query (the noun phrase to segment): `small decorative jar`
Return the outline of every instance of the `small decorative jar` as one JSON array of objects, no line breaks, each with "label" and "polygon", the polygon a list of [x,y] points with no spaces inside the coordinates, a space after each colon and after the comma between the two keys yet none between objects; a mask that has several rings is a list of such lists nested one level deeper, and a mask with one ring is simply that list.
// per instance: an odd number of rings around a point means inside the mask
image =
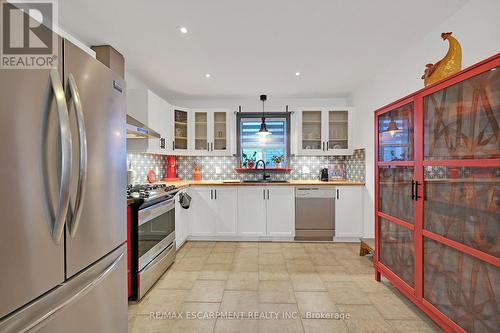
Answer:
[{"label": "small decorative jar", "polygon": [[199,165],[195,165],[194,167],[193,178],[195,181],[199,181],[203,179],[202,178],[201,167]]}]

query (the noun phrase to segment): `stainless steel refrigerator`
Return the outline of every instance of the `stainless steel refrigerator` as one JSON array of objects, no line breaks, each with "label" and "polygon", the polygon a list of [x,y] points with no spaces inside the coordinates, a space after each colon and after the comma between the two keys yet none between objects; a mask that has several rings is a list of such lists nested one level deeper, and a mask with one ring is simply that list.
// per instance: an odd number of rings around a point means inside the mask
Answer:
[{"label": "stainless steel refrigerator", "polygon": [[125,84],[122,79],[108,68],[68,41],[58,37],[58,66],[50,70],[30,69],[0,70],[0,268],[0,332],[127,332],[126,209],[126,133]]}]

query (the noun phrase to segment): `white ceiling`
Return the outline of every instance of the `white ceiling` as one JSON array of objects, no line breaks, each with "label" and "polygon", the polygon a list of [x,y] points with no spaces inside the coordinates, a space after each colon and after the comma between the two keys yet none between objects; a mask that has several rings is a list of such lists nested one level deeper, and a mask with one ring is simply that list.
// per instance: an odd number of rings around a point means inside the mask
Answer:
[{"label": "white ceiling", "polygon": [[[59,20],[63,28],[89,45],[110,44],[125,55],[128,70],[143,80],[164,97],[177,99],[190,98],[249,98],[264,93],[277,97],[290,98],[342,97],[347,95],[369,78],[375,75],[419,39],[461,8],[467,0],[248,0],[152,0],[148,1],[130,0],[60,0]],[[182,25],[190,31],[182,35],[178,29]],[[303,75],[296,77],[295,71],[300,71]],[[205,73],[211,73],[211,78],[205,78]],[[437,55],[429,55],[429,59],[435,59]],[[426,61],[422,58],[422,70]]]}]

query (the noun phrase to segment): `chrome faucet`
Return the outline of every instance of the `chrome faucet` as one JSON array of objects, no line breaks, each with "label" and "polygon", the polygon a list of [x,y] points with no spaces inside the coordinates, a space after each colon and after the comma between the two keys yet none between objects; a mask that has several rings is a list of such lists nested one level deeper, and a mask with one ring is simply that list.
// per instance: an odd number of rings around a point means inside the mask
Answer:
[{"label": "chrome faucet", "polygon": [[266,172],[266,165],[265,161],[261,159],[262,160],[258,160],[255,164],[255,169],[258,169],[258,166],[260,162],[262,162],[264,171],[263,176],[263,181],[266,181],[269,177],[270,179],[270,175],[267,175]]}]

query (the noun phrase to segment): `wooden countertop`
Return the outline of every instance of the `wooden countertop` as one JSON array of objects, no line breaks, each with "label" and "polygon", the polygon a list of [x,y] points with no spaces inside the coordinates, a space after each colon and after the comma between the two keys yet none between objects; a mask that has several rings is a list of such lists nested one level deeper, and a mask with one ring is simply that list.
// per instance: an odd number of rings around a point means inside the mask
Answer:
[{"label": "wooden countertop", "polygon": [[179,188],[184,188],[190,186],[363,186],[366,184],[363,182],[357,182],[346,180],[333,180],[325,182],[326,181],[312,180],[291,180],[287,182],[275,183],[254,183],[242,182],[238,180],[206,180],[196,181],[190,180],[184,181],[179,181],[167,182],[161,181],[156,183],[159,183],[169,185],[174,185]]}]

